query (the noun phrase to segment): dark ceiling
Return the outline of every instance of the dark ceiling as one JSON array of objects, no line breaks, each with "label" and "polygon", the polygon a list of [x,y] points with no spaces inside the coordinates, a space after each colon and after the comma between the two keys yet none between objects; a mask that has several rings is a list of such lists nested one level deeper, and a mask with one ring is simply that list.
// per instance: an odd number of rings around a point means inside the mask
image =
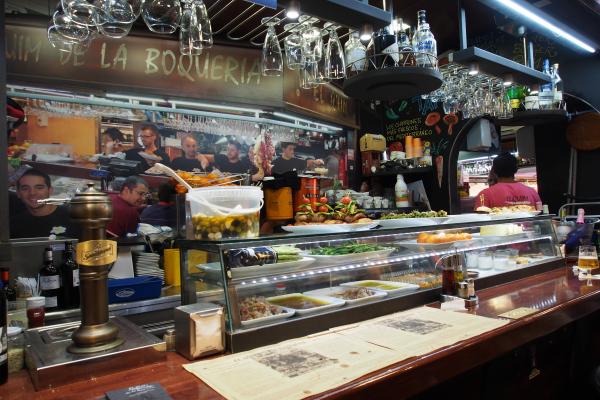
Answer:
[{"label": "dark ceiling", "polygon": [[[399,17],[412,26],[416,24],[417,11],[422,9],[427,10],[429,22],[438,42],[438,52],[442,53],[448,50],[459,49],[458,22],[458,0],[393,0],[394,17]],[[600,43],[600,0],[530,0],[531,3],[583,35]],[[474,39],[501,30],[514,32],[517,25],[506,19],[503,15],[475,0],[462,0],[463,5],[466,11],[469,43],[472,46]],[[241,0],[234,1],[226,0],[205,0],[211,16],[218,14],[213,20],[213,30],[220,33],[216,37],[222,41],[228,40],[226,34],[234,24],[226,25],[241,14],[250,4]],[[6,0],[7,12],[19,18],[36,16],[45,21],[57,0]],[[249,39],[264,30],[260,29],[253,32],[262,17],[272,15],[273,11],[267,9],[260,11],[257,6],[250,10],[236,21],[246,23],[231,36],[241,37],[250,32],[253,33],[236,43],[249,45]],[[136,34],[149,34],[140,18],[136,23],[134,30]],[[381,8],[385,0],[371,0],[370,4]],[[254,42],[260,43],[263,37],[259,36]],[[231,1],[232,5],[223,10],[224,6]]]}]

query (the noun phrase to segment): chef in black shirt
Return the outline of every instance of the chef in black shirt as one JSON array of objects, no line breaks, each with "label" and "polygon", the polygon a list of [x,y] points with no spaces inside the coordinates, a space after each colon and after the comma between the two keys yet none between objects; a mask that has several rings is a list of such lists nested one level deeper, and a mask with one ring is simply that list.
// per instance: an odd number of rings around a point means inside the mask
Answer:
[{"label": "chef in black shirt", "polygon": [[248,159],[240,157],[241,147],[240,143],[230,139],[227,146],[227,151],[226,155],[218,154],[214,156],[214,164],[215,168],[222,172],[237,173],[248,173],[251,169],[252,165]]},{"label": "chef in black shirt", "polygon": [[[195,138],[191,135],[185,135],[181,140],[181,145],[184,155],[173,160],[171,167],[176,170],[180,170],[184,171],[191,172],[195,169],[202,171],[204,171],[207,165],[203,165],[197,152],[197,142]],[[205,157],[201,159],[206,160]]]},{"label": "chef in black shirt", "polygon": [[[139,148],[135,148],[125,151],[125,157],[127,160],[140,161],[142,170],[145,171],[153,166],[157,161],[167,166],[171,163],[169,157],[164,150],[158,147],[157,143],[159,136],[159,132],[155,125],[147,124],[142,126],[138,134],[143,145],[143,149]],[[147,158],[143,157],[142,154],[147,155]]]},{"label": "chef in black shirt", "polygon": [[10,213],[10,233],[12,238],[39,237],[48,237],[53,234],[57,236],[76,238],[79,236],[79,229],[77,225],[70,221],[69,214],[67,207],[47,204],[38,204],[38,200],[49,198],[53,191],[50,178],[47,174],[36,169],[29,169],[17,180],[17,195],[24,204],[26,209],[20,213]]},{"label": "chef in black shirt", "polygon": [[272,174],[283,174],[287,172],[295,170],[299,173],[311,168],[315,165],[322,165],[323,161],[318,159],[316,160],[308,159],[310,160],[305,160],[295,157],[295,150],[296,144],[283,142],[281,146],[282,148],[282,155],[274,160],[272,166]]}]

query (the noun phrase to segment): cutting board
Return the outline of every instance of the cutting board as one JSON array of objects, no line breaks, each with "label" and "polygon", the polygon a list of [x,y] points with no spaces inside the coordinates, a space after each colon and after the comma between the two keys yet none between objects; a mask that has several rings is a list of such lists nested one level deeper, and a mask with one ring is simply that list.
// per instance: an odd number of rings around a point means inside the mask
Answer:
[{"label": "cutting board", "polygon": [[575,117],[567,126],[567,139],[571,146],[577,150],[588,151],[600,149],[600,113],[590,112]]}]

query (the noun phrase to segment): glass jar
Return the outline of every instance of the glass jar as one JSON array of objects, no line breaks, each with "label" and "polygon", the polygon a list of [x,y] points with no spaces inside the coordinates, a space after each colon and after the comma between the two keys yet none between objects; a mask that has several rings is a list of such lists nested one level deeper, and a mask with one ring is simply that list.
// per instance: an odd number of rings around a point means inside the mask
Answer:
[{"label": "glass jar", "polygon": [[481,270],[490,270],[494,268],[494,257],[492,252],[486,251],[487,252],[482,252],[479,254],[478,261],[478,268]]},{"label": "glass jar", "polygon": [[45,316],[45,297],[41,296],[35,297],[30,297],[26,299],[27,308],[28,328],[34,328],[44,326]]},{"label": "glass jar", "polygon": [[21,327],[14,327],[10,326],[12,327],[8,327],[7,337],[8,351],[8,367],[9,373],[17,372],[21,370],[24,366],[24,336]]}]

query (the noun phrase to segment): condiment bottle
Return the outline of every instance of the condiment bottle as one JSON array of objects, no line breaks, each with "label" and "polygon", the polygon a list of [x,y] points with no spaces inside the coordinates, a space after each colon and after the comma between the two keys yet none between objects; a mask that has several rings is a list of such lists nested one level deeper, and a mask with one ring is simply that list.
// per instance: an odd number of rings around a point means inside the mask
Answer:
[{"label": "condiment bottle", "polygon": [[34,328],[44,326],[45,316],[45,297],[37,296],[39,297],[30,297],[26,299],[27,314],[28,320],[28,328]]}]

